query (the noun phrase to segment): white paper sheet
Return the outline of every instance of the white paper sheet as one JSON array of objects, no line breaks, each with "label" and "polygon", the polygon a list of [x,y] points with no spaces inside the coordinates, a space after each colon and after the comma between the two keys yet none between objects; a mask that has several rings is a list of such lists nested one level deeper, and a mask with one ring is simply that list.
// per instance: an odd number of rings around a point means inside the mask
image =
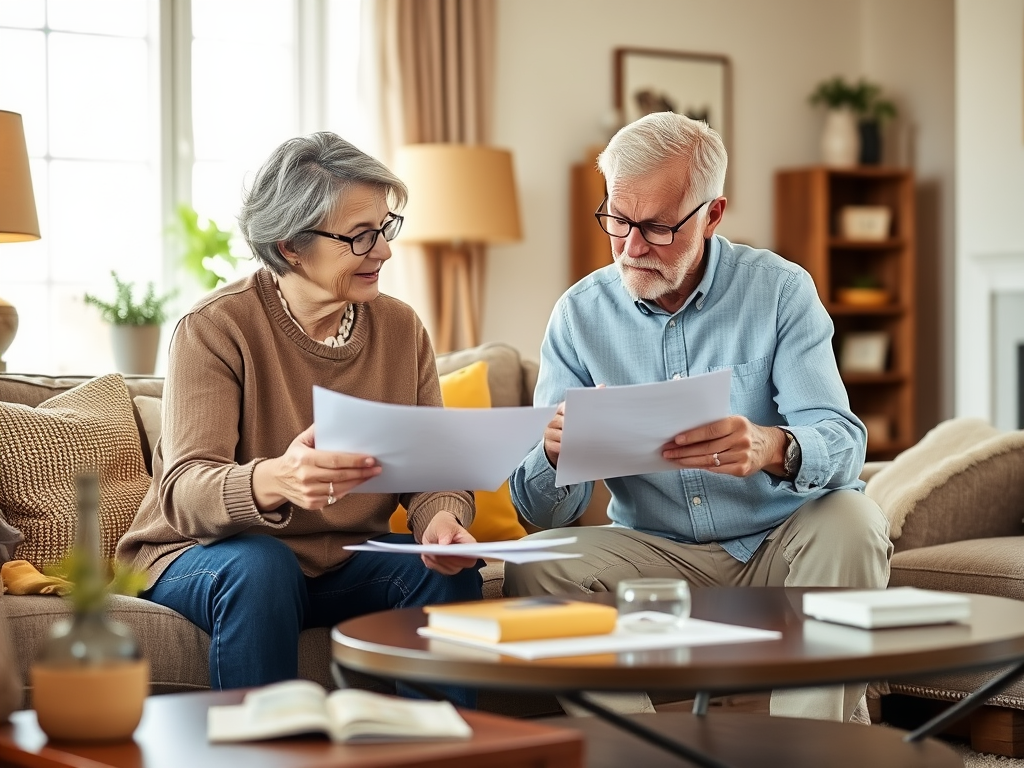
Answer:
[{"label": "white paper sheet", "polygon": [[313,387],[316,446],[320,449],[367,454],[376,457],[383,470],[381,474],[355,487],[350,493],[407,492],[425,492],[449,490],[497,490],[526,455],[542,438],[545,427],[554,415],[556,408],[508,407],[485,409],[455,409],[393,405],[359,399],[319,387]]},{"label": "white paper sheet", "polygon": [[595,388],[574,388],[566,392],[563,431],[555,485],[563,486],[586,481],[679,469],[676,465],[662,458],[661,447],[680,432],[724,418],[730,414],[730,392],[731,368],[706,374],[650,384]]},{"label": "white paper sheet", "polygon": [[529,539],[479,543],[442,545],[434,544],[404,544],[371,540],[363,544],[344,546],[346,550],[396,553],[403,554],[420,554],[425,553],[485,558],[517,563],[537,562],[547,560],[578,558],[582,554],[552,551],[553,547],[574,543],[578,538],[574,536],[554,539]]},{"label": "white paper sheet", "polygon": [[663,633],[635,633],[619,628],[609,634],[527,641],[495,643],[451,636],[423,627],[417,630],[417,634],[432,639],[495,652],[528,660],[558,657],[577,656],[705,645],[775,640],[782,637],[780,632],[713,622],[690,618],[685,620],[677,630]]}]

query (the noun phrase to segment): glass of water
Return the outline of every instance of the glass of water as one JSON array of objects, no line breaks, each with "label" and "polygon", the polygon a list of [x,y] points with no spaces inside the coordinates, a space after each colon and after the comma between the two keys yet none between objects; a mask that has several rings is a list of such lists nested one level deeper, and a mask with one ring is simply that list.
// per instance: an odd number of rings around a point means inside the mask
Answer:
[{"label": "glass of water", "polygon": [[629,631],[644,633],[673,631],[690,615],[691,601],[689,585],[685,580],[664,578],[641,578],[621,581],[617,587],[618,626]]}]

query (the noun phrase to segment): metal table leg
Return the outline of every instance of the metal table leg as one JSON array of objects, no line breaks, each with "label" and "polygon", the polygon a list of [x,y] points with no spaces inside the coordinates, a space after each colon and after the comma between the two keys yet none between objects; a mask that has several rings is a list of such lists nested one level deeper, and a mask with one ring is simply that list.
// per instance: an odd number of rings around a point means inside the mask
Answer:
[{"label": "metal table leg", "polygon": [[677,741],[667,738],[661,734],[621,715],[592,702],[583,695],[574,692],[560,695],[619,728],[649,742],[654,745],[703,768],[730,768],[727,764]]}]

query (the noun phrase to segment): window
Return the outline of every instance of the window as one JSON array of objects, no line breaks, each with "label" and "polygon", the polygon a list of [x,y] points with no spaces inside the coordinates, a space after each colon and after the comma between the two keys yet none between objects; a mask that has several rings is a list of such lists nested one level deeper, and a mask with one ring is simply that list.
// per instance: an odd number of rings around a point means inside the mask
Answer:
[{"label": "window", "polygon": [[[88,291],[108,300],[113,293],[111,269],[141,289],[152,279],[160,290],[178,289],[160,346],[166,347],[174,322],[203,292],[181,269],[169,231],[177,204],[189,201],[201,216],[214,219],[223,229],[234,228],[243,186],[274,147],[288,137],[328,128],[347,136],[363,128],[355,103],[359,29],[359,0],[21,0],[0,3],[0,108],[23,114],[42,234],[38,242],[0,245],[0,295],[16,307],[21,318],[17,338],[4,356],[10,372],[95,374],[115,370],[107,327],[81,297]],[[247,260],[236,270],[242,275],[256,266]],[[249,255],[240,238],[235,252]]]}]

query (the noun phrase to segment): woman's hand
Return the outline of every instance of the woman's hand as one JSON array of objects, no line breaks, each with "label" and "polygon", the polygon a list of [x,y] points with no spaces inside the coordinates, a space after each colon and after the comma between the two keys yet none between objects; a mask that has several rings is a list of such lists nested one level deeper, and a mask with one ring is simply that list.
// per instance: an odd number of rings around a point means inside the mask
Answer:
[{"label": "woman's hand", "polygon": [[379,474],[382,470],[373,457],[367,455],[319,450],[315,448],[314,429],[312,425],[294,439],[282,456],[260,462],[255,466],[252,482],[254,498],[258,509],[265,512],[274,509],[287,501],[305,509],[320,509],[347,495],[354,487]]},{"label": "woman's hand", "polygon": [[[445,510],[436,514],[428,524],[422,535],[421,544],[451,544],[476,543],[475,538],[464,528],[460,524],[453,514]],[[426,567],[446,575],[452,575],[464,569],[475,566],[477,558],[446,555],[436,555],[422,554],[421,558]]]}]

